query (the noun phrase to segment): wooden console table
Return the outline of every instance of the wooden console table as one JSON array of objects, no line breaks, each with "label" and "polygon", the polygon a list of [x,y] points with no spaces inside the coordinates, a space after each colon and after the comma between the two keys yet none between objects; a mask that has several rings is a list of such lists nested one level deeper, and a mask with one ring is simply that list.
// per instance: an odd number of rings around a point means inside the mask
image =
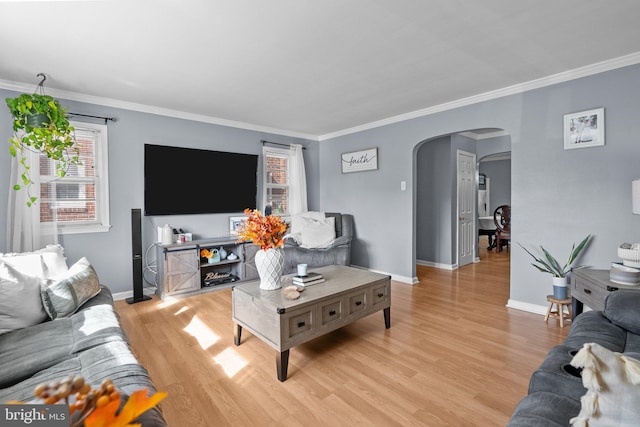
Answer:
[{"label": "wooden console table", "polygon": [[[339,265],[334,265],[311,269],[325,276],[325,282],[305,288],[297,300],[289,300],[284,298],[282,290],[267,291],[259,289],[259,280],[233,286],[232,298],[233,319],[236,324],[234,343],[240,346],[242,329],[245,328],[278,352],[276,359],[277,374],[279,381],[285,381],[287,377],[289,350],[293,347],[337,329],[375,312],[383,310],[386,329],[390,328],[390,309],[391,301],[390,276],[376,273],[361,269]],[[291,283],[284,276],[284,286]]]},{"label": "wooden console table", "polygon": [[582,313],[584,304],[594,310],[603,310],[606,297],[610,293],[621,289],[640,290],[640,285],[626,285],[614,283],[609,280],[609,270],[601,270],[595,269],[581,268],[572,271],[571,280],[572,314],[573,318]]}]

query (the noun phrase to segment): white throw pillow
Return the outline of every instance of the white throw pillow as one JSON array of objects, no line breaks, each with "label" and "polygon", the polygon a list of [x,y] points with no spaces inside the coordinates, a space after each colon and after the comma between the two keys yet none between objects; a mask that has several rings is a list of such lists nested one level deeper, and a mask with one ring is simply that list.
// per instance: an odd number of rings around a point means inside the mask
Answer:
[{"label": "white throw pillow", "polygon": [[572,367],[582,368],[582,378],[583,384],[588,391],[581,399],[581,412],[569,421],[573,427],[613,427],[638,426],[640,418],[640,361],[609,350],[596,343],[587,343],[574,357],[571,362]]},{"label": "white throw pillow", "polygon": [[11,253],[7,253],[0,255],[0,261],[7,261],[23,273],[45,279],[54,276],[64,274],[68,269],[64,252],[64,248],[58,244],[53,245],[48,245],[44,248],[31,252]]},{"label": "white throw pillow", "polygon": [[47,269],[41,254],[31,253],[26,253],[24,254],[5,254],[0,258],[0,262],[5,262],[24,274],[42,279],[47,279]]},{"label": "white throw pillow", "polygon": [[293,235],[298,235],[302,232],[306,225],[306,220],[308,219],[320,221],[324,220],[325,216],[324,212],[309,211],[305,212],[302,212],[292,217],[289,232]]},{"label": "white throw pillow", "polygon": [[334,241],[336,237],[335,228],[335,218],[333,217],[324,218],[320,220],[302,217],[294,219],[297,223],[296,228],[299,232],[294,234],[296,240],[301,247],[310,249],[317,248],[324,248],[330,246]]},{"label": "white throw pillow", "polygon": [[63,275],[44,281],[42,285],[42,302],[47,313],[51,319],[55,319],[69,316],[74,313],[86,302],[98,294],[101,291],[98,276],[86,257],[84,257],[77,262]]},{"label": "white throw pillow", "polygon": [[47,277],[61,275],[67,272],[69,268],[66,261],[66,257],[64,255],[64,249],[61,245],[57,244],[55,245],[47,245],[46,247],[34,252],[41,254],[47,270]]},{"label": "white throw pillow", "polygon": [[20,329],[40,323],[47,319],[47,314],[44,310],[40,295],[40,284],[41,280],[38,277],[27,275],[15,268],[10,264],[0,261],[0,334],[4,334],[13,330]]}]

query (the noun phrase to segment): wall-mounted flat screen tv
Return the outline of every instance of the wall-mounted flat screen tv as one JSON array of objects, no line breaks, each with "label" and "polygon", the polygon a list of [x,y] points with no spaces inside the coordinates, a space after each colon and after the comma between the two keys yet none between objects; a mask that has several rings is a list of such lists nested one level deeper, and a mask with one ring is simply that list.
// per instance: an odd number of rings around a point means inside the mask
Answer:
[{"label": "wall-mounted flat screen tv", "polygon": [[255,209],[257,205],[257,175],[258,155],[236,153],[179,147],[145,144],[144,149],[144,207],[146,216],[218,213],[241,213],[247,208]]}]

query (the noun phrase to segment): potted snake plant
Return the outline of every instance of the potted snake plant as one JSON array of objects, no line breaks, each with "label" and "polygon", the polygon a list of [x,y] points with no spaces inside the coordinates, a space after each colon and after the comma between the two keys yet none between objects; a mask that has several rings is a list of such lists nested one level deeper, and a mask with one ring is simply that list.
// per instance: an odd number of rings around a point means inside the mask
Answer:
[{"label": "potted snake plant", "polygon": [[[74,137],[74,129],[69,122],[66,109],[60,105],[59,101],[47,95],[35,93],[33,94],[22,94],[15,98],[6,98],[6,103],[13,118],[13,126],[14,134],[9,140],[9,151],[12,157],[17,157],[22,168],[21,179],[22,184],[15,184],[13,188],[17,191],[24,187],[29,193],[29,187],[33,182],[30,177],[30,167],[27,161],[26,150],[41,153],[56,161],[56,175],[63,178],[71,164],[80,164],[78,148]],[[29,207],[37,199],[29,194],[27,203]]]},{"label": "potted snake plant", "polygon": [[569,257],[566,263],[562,266],[542,245],[540,248],[545,257],[538,257],[528,250],[521,244],[519,244],[536,262],[531,264],[541,272],[552,274],[553,288],[553,294],[555,299],[566,299],[568,296],[567,288],[568,280],[568,275],[574,267],[573,266],[581,254],[586,248],[587,244],[591,236],[590,234],[577,245],[573,244]]}]

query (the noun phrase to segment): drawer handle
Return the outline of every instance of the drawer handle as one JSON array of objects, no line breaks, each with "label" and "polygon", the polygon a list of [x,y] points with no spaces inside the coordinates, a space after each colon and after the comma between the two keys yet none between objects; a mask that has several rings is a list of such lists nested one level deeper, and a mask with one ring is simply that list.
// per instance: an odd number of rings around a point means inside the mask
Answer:
[{"label": "drawer handle", "polygon": [[358,306],[362,305],[362,301],[357,301],[356,300],[355,305]]},{"label": "drawer handle", "polygon": [[384,295],[384,293],[379,293],[376,295],[380,298],[382,298]]},{"label": "drawer handle", "polygon": [[337,313],[336,312],[335,310],[331,310],[330,312],[329,310],[329,315],[332,316],[333,316]]},{"label": "drawer handle", "polygon": [[297,327],[300,328],[304,326],[305,326],[305,322],[303,321],[297,323]]},{"label": "drawer handle", "polygon": [[591,290],[587,289],[584,289],[585,294],[589,295],[591,294]]}]

